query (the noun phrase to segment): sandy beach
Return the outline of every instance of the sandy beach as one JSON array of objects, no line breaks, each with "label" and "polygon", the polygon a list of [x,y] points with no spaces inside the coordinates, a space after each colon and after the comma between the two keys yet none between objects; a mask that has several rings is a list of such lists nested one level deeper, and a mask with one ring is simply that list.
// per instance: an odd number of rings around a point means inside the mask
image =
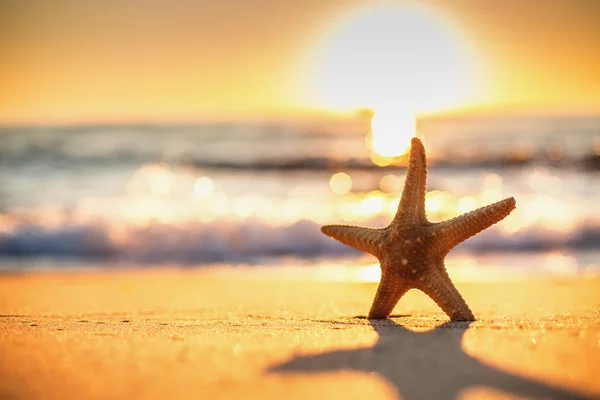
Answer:
[{"label": "sandy beach", "polygon": [[23,398],[365,398],[389,399],[458,398],[600,398],[600,296],[598,279],[554,279],[467,283],[457,285],[479,319],[472,323],[451,323],[432,301],[420,292],[411,291],[401,301],[392,320],[371,322],[365,318],[377,284],[371,283],[326,282],[311,279],[253,278],[249,274],[214,270],[130,270],[123,272],[112,271],[44,272],[28,274],[6,274],[0,278],[0,397],[4,399]]}]

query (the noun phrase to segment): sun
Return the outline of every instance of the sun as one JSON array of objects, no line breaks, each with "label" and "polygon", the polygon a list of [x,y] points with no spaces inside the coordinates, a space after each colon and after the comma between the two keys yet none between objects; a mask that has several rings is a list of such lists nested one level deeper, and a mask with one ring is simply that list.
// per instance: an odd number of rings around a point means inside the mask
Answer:
[{"label": "sun", "polygon": [[311,76],[312,96],[317,103],[336,110],[350,110],[363,107],[374,108],[396,106],[418,112],[425,112],[456,105],[468,100],[473,91],[473,58],[459,30],[430,9],[416,4],[378,3],[356,10],[335,24],[318,45],[314,55]]},{"label": "sun", "polygon": [[[369,108],[375,111],[372,123],[371,146],[373,151],[385,157],[398,156],[407,149],[411,138],[415,133],[414,114],[429,112],[462,106],[470,102],[475,96],[477,64],[459,30],[432,10],[417,4],[391,3],[383,2],[357,9],[337,22],[324,37],[315,50],[310,76],[311,100],[322,108],[338,111],[350,111],[360,108]],[[396,146],[399,135],[403,144]],[[396,135],[394,142],[388,135]]]}]

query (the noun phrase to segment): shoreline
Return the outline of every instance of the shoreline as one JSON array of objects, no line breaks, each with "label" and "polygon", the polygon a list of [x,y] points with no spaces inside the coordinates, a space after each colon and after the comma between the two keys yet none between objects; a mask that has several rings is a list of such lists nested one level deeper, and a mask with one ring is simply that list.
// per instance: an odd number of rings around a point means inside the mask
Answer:
[{"label": "shoreline", "polygon": [[44,272],[0,275],[0,386],[1,398],[247,398],[332,398],[503,398],[507,395],[527,397],[572,398],[600,398],[600,383],[596,378],[600,370],[600,279],[571,277],[513,281],[456,283],[478,320],[472,323],[451,323],[434,302],[420,292],[410,291],[400,302],[389,321],[366,320],[377,283],[324,281],[317,279],[248,278],[244,272],[191,269],[165,270],[135,270],[120,271]]}]

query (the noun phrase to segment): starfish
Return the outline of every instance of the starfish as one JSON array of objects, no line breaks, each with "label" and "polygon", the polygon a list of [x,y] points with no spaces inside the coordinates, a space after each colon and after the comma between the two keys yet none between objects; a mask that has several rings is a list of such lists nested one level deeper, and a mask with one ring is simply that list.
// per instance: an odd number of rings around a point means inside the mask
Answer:
[{"label": "starfish", "polygon": [[381,266],[381,279],[368,318],[373,319],[383,319],[388,318],[401,297],[410,289],[419,289],[432,298],[443,311],[453,320],[473,321],[475,317],[449,277],[445,267],[444,260],[449,251],[462,242],[505,218],[515,207],[515,199],[511,197],[443,222],[433,223],[427,220],[425,210],[425,201],[427,168],[425,150],[421,141],[417,138],[412,138],[411,148],[405,184],[396,214],[389,226],[379,229],[339,225],[327,225],[320,228],[323,233],[345,244],[377,257]]}]

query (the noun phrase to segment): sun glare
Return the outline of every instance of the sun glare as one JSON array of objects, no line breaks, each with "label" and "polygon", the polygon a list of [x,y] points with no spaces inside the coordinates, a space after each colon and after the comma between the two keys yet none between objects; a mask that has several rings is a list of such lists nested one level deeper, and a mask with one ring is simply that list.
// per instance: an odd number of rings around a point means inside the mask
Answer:
[{"label": "sun glare", "polygon": [[415,135],[415,114],[429,112],[458,107],[475,100],[476,65],[458,28],[454,26],[430,9],[418,4],[400,4],[383,2],[360,8],[338,22],[319,45],[313,58],[313,68],[311,72],[312,101],[327,109],[349,112],[364,107],[375,111],[371,132],[367,140],[367,146],[371,149],[374,162],[381,165],[389,164],[389,159],[404,154],[410,145],[410,138]]},{"label": "sun glare", "polygon": [[372,160],[379,165],[386,165],[391,163],[395,157],[400,156],[406,153],[410,146],[410,140],[416,133],[416,125],[415,116],[410,112],[402,112],[405,110],[387,109],[377,109],[371,120],[371,130],[367,136],[366,141],[367,148],[372,152]]}]

